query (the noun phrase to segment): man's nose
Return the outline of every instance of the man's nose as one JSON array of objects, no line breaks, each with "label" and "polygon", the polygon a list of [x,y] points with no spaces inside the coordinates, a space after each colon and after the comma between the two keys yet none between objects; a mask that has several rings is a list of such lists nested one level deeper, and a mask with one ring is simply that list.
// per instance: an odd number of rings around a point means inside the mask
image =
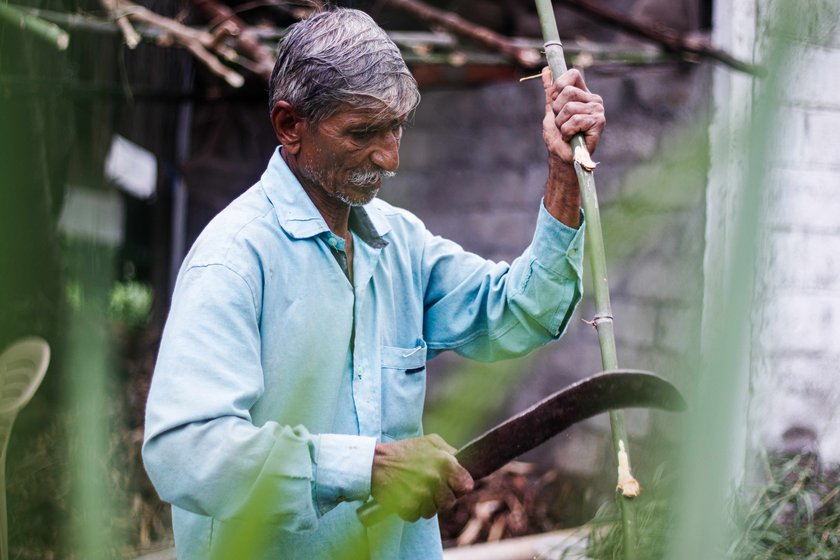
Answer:
[{"label": "man's nose", "polygon": [[399,155],[400,139],[399,134],[389,131],[381,135],[370,156],[371,162],[383,169],[387,171],[396,171],[399,166]]}]

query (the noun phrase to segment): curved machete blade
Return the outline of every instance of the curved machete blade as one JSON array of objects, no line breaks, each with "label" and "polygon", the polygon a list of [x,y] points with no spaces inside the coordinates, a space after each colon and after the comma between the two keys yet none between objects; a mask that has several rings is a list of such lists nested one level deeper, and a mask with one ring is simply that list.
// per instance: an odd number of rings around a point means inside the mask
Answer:
[{"label": "curved machete blade", "polygon": [[[617,369],[598,373],[557,392],[478,437],[460,449],[456,455],[457,461],[477,480],[488,475],[523,453],[532,449],[576,423],[609,410],[628,408],[657,408],[672,411],[680,411],[686,409],[686,403],[679,391],[669,382],[649,372],[638,370]],[[367,527],[374,525],[390,514],[375,501],[371,500],[357,509],[358,518]]]},{"label": "curved machete blade", "polygon": [[488,475],[520,455],[532,449],[576,423],[609,410],[629,408],[657,408],[672,411],[680,411],[686,409],[686,403],[679,391],[669,382],[647,371],[619,369],[598,373],[557,392],[478,437],[460,449],[456,456],[459,462],[476,480]]}]

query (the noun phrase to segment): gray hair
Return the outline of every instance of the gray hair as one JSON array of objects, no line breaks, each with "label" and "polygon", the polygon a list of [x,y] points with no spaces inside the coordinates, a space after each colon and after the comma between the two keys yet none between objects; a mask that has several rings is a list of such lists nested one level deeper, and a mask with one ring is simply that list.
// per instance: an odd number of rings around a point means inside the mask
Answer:
[{"label": "gray hair", "polygon": [[356,108],[378,110],[398,116],[406,115],[415,109],[420,99],[417,84],[402,58],[398,48],[368,14],[357,10],[339,8],[315,14],[291,26],[281,43],[271,78],[269,110],[279,101],[286,101],[294,106],[304,118],[315,124],[335,114],[344,103]]}]

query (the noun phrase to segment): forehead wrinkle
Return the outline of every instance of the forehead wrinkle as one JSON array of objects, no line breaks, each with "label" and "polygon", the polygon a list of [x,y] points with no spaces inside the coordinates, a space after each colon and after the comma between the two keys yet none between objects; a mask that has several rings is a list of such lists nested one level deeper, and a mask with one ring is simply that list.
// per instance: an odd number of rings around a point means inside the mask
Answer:
[{"label": "forehead wrinkle", "polygon": [[351,106],[347,106],[344,110],[339,111],[337,115],[346,115],[347,119],[345,123],[348,128],[355,127],[362,127],[369,129],[391,128],[400,125],[407,120],[407,114],[398,114],[389,107],[385,107],[379,110],[368,108],[360,108]]}]

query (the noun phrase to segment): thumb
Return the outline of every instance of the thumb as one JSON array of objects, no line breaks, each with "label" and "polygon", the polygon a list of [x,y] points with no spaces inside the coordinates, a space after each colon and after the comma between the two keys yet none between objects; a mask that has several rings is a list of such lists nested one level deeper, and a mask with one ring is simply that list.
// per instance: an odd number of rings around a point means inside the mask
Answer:
[{"label": "thumb", "polygon": [[544,89],[545,99],[546,97],[546,103],[551,103],[553,99],[552,91],[554,90],[553,85],[552,78],[552,74],[550,68],[546,66],[542,69],[541,76]]}]

